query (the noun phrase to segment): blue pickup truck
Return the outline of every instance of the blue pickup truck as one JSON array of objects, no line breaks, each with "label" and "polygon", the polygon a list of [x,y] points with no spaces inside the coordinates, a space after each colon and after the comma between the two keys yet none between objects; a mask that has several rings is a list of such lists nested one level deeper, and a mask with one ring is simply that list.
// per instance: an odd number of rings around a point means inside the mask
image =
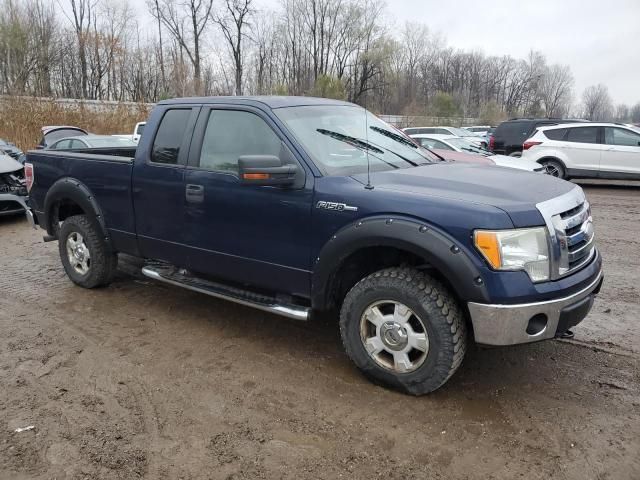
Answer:
[{"label": "blue pickup truck", "polygon": [[306,320],[315,310],[339,313],[340,331],[347,355],[371,380],[413,394],[425,394],[442,386],[461,365],[468,341],[486,345],[512,345],[553,338],[580,322],[588,313],[603,282],[600,256],[595,246],[590,207],[580,187],[557,178],[498,167],[444,162],[365,110],[347,102],[301,97],[215,97],[175,99],[159,103],[153,110],[137,148],[28,152],[25,171],[30,195],[29,220],[47,231],[45,240],[57,240],[62,263],[70,279],[85,289],[108,285],[117,267],[118,253],[143,258],[142,273],[153,279],[295,319]]}]

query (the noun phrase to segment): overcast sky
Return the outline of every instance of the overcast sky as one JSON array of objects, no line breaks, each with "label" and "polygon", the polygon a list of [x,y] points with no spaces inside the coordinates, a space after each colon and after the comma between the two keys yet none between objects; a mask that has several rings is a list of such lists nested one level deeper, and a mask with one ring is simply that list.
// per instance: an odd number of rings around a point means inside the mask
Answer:
[{"label": "overcast sky", "polygon": [[[467,50],[477,50],[492,55],[509,54],[523,59],[531,48],[542,52],[550,63],[561,63],[570,65],[575,79],[574,99],[578,102],[585,87],[599,83],[606,84],[615,103],[635,104],[640,101],[640,0],[387,0],[388,22],[398,29],[407,21],[426,23],[431,31],[441,33],[450,46]],[[257,4],[268,8],[279,5],[279,0],[256,0]],[[144,0],[132,0],[140,13],[146,15]]]}]

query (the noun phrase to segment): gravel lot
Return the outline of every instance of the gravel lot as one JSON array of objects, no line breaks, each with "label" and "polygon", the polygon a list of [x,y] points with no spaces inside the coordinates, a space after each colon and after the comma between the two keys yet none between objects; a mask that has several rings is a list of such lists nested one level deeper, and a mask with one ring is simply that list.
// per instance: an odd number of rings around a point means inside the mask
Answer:
[{"label": "gravel lot", "polygon": [[[417,478],[640,479],[640,187],[585,186],[594,214],[599,245],[605,261],[605,284],[590,316],[577,328],[574,341],[555,341],[504,349],[471,349],[460,372],[443,388],[430,396],[413,398],[372,385],[361,376],[342,352],[336,322],[329,317],[302,324],[123,273],[110,288],[88,291],[71,285],[58,262],[57,243],[42,243],[42,232],[30,230],[23,219],[0,219],[0,479],[118,478],[183,479],[202,478]],[[16,434],[14,429],[32,425],[36,428]]]}]

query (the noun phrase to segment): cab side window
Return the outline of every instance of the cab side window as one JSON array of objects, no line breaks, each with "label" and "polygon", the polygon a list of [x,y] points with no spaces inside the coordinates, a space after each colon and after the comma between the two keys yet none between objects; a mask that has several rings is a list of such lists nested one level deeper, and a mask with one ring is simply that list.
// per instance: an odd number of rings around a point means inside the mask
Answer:
[{"label": "cab side window", "polygon": [[52,148],[58,150],[68,149],[70,148],[71,140],[63,140],[54,144]]},{"label": "cab side window", "polygon": [[568,129],[568,134],[566,140],[570,142],[581,143],[598,143],[597,139],[598,127],[576,127]]},{"label": "cab side window", "polygon": [[245,155],[267,155],[280,156],[281,142],[279,138],[264,120],[258,116],[250,112],[234,110],[211,110],[203,140],[199,164],[200,168],[210,170],[238,174],[238,158]]},{"label": "cab side window", "polygon": [[632,146],[636,147],[640,146],[640,134],[623,129],[610,127],[605,127],[605,144],[609,145],[624,146]]},{"label": "cab side window", "polygon": [[151,161],[156,163],[177,165],[181,146],[191,113],[191,109],[170,109],[165,112],[155,137],[151,155]]}]

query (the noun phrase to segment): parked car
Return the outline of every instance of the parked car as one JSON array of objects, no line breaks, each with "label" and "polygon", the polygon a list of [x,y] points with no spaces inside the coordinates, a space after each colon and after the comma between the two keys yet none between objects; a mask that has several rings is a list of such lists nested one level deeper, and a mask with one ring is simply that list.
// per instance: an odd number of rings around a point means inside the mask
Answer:
[{"label": "parked car", "polygon": [[585,318],[602,283],[601,257],[595,246],[589,205],[581,187],[549,176],[477,165],[436,161],[422,148],[359,106],[341,101],[303,97],[216,97],[167,100],[156,104],[133,158],[114,155],[45,150],[28,152],[26,167],[31,209],[26,216],[46,230],[48,240],[57,240],[62,264],[71,281],[87,289],[107,285],[113,278],[120,252],[147,260],[141,272],[149,278],[303,321],[316,311],[340,311],[340,332],[347,355],[371,379],[415,395],[430,392],[442,386],[459,368],[471,337],[479,344],[512,345],[553,338]]},{"label": "parked car", "polygon": [[49,146],[48,149],[57,150],[69,150],[95,148],[120,148],[135,147],[138,145],[134,141],[124,138],[106,135],[97,135],[90,134],[86,135],[73,137],[68,137],[58,140]]},{"label": "parked car", "polygon": [[23,165],[17,160],[8,155],[0,154],[0,216],[14,215],[24,213],[26,209],[27,191]]},{"label": "parked car", "polygon": [[461,152],[475,156],[481,156],[491,160],[497,165],[500,166],[535,172],[545,172],[545,168],[541,164],[531,161],[500,155],[496,155],[478,147],[465,138],[448,135],[415,135],[412,138],[423,146],[431,150],[435,150],[438,154],[445,155],[444,152],[449,151]]},{"label": "parked car", "polygon": [[451,135],[470,139],[475,144],[483,148],[487,148],[487,143],[484,139],[480,138],[475,134],[462,128],[452,127],[410,127],[402,130],[405,134],[411,136],[421,134],[428,134]]},{"label": "parked car", "polygon": [[573,178],[639,179],[640,179],[640,132],[624,125],[609,123],[579,123],[539,128],[523,145],[523,157],[543,164],[550,175],[566,179]]},{"label": "parked car", "polygon": [[40,141],[36,147],[38,149],[42,149],[47,148],[58,140],[64,138],[75,136],[75,137],[88,135],[88,132],[78,127],[70,126],[46,126],[41,128],[42,136]]},{"label": "parked car", "polygon": [[0,155],[7,155],[16,160],[20,161],[23,157],[24,153],[17,147],[12,143],[2,139],[0,139]]},{"label": "parked car", "polygon": [[478,136],[484,137],[489,133],[492,128],[491,126],[471,126],[469,127],[462,127],[462,128],[471,132]]},{"label": "parked car", "polygon": [[522,156],[522,146],[525,141],[538,127],[554,125],[565,123],[574,123],[578,121],[574,120],[551,119],[519,118],[503,122],[498,126],[489,140],[488,146],[489,150],[497,154],[512,156]]},{"label": "parked car", "polygon": [[144,130],[144,128],[146,124],[146,122],[138,122],[135,126],[132,134],[114,135],[112,136],[116,137],[123,138],[130,140],[131,140],[137,144]]}]

